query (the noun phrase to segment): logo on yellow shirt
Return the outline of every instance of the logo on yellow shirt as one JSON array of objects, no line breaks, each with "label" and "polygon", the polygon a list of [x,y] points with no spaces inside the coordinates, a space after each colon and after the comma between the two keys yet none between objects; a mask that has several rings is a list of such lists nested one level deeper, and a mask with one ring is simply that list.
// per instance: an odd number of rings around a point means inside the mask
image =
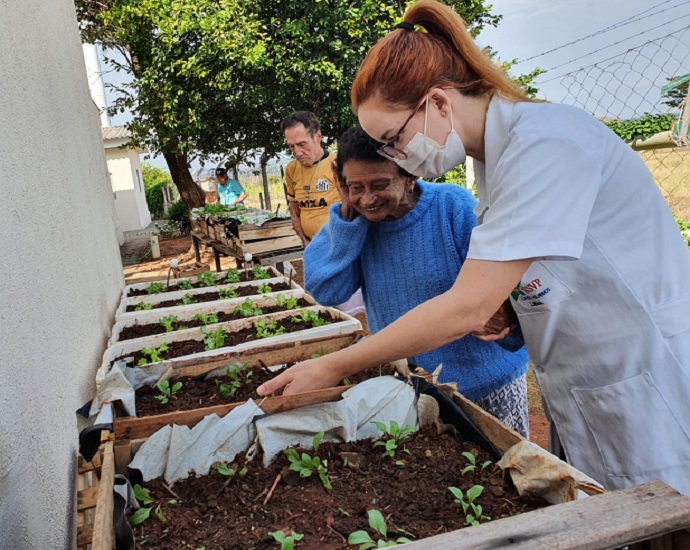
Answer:
[{"label": "logo on yellow shirt", "polygon": [[330,188],[329,180],[324,178],[325,179],[321,179],[317,180],[315,187],[316,191],[320,191],[323,192],[329,190]]}]

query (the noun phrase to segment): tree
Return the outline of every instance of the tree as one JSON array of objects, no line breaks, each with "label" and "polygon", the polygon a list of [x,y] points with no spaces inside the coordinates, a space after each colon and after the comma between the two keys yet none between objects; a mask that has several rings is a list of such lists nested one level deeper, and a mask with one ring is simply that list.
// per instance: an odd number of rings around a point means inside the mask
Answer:
[{"label": "tree", "polygon": [[164,204],[163,189],[169,187],[172,182],[170,174],[161,168],[155,167],[148,163],[144,163],[141,165],[147,204],[150,212],[155,219],[159,219],[163,217],[164,213]]},{"label": "tree", "polygon": [[[679,108],[682,102],[688,95],[690,82],[685,82],[685,83],[669,91],[662,96],[665,100],[661,103],[673,108]],[[665,79],[669,82],[675,80],[679,76],[676,76]]]}]

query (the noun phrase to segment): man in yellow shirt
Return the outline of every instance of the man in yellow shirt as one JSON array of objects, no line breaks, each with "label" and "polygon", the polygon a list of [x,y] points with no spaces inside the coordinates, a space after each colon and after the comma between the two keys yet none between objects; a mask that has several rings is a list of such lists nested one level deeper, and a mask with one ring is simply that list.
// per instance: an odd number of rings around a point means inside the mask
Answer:
[{"label": "man in yellow shirt", "polygon": [[286,184],[291,213],[291,221],[305,248],[321,227],[328,221],[329,209],[331,205],[341,201],[337,188],[331,166],[331,161],[335,159],[335,154],[330,153],[321,146],[321,137],[320,124],[313,112],[297,111],[286,117],[281,124],[281,130],[295,158],[286,168]]}]

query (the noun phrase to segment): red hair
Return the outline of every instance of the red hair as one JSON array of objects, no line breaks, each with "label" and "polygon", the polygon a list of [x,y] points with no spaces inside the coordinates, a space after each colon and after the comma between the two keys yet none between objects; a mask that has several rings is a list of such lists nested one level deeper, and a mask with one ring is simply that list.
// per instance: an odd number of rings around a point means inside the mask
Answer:
[{"label": "red hair", "polygon": [[410,7],[405,14],[404,22],[421,27],[428,32],[398,29],[388,34],[370,50],[361,65],[351,90],[352,111],[357,112],[359,105],[377,93],[387,103],[413,108],[432,87],[452,87],[467,95],[475,96],[499,90],[506,99],[514,101],[531,101],[524,91],[484,54],[471,37],[462,18],[451,8],[435,0],[421,0]]}]

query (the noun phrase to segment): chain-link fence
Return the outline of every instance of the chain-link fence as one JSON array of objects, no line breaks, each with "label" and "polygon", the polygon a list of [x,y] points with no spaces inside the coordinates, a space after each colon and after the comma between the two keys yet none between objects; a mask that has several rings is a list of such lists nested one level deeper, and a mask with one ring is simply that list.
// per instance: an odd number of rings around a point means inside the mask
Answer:
[{"label": "chain-link fence", "polygon": [[[690,25],[588,66],[556,75],[547,73],[539,83],[540,90],[547,92],[548,100],[578,106],[590,112],[611,126],[615,126],[618,122],[647,119],[652,132],[658,130],[653,139],[637,139],[632,144],[649,168],[674,214],[680,218],[690,221],[690,147],[677,145],[670,137],[669,128],[655,128],[653,115],[670,112],[677,121],[682,102],[687,93],[687,87],[678,88],[670,94],[662,94],[662,88],[675,78],[690,73]],[[641,124],[639,130],[644,136],[645,126]]]}]

